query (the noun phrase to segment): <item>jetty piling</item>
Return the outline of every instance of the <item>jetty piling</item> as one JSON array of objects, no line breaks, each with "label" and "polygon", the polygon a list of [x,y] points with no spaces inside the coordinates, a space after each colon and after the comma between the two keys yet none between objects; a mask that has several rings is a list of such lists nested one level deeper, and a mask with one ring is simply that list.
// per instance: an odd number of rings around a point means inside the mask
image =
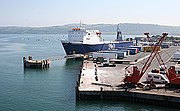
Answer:
[{"label": "jetty piling", "polygon": [[24,68],[40,68],[44,69],[45,68],[49,68],[50,61],[48,59],[44,60],[34,60],[33,61],[32,56],[28,56],[28,60],[26,60],[26,57],[23,57],[23,60]]}]

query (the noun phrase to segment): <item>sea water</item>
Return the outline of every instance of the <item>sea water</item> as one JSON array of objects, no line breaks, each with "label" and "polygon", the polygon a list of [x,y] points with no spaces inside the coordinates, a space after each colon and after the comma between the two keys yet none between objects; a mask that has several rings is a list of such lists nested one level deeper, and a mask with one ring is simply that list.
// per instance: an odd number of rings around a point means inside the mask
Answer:
[{"label": "sea water", "polygon": [[[138,110],[147,111],[162,111],[177,110],[175,109],[169,109],[167,108],[128,102],[99,101],[85,101],[75,102],[75,86],[78,75],[80,69],[81,61],[69,60],[64,59],[65,54],[64,50],[60,41],[62,39],[66,39],[68,35],[64,35],[30,34],[0,34],[0,111],[75,111],[73,110],[80,111],[135,111],[133,110],[140,111]],[[36,69],[24,69],[22,62],[22,57],[28,57],[29,55],[36,59],[44,59],[51,58],[52,61],[49,69],[44,70]],[[104,35],[105,40],[110,40],[115,38],[114,35]]]}]

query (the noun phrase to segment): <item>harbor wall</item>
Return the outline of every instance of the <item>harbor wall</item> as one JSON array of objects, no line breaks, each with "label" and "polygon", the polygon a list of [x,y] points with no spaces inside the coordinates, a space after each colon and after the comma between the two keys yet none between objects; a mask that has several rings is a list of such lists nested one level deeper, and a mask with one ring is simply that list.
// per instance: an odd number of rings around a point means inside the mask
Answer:
[{"label": "harbor wall", "polygon": [[180,101],[179,97],[169,96],[154,94],[148,93],[150,92],[144,93],[139,92],[123,91],[102,91],[104,90],[98,91],[80,91],[79,92],[78,87],[76,87],[76,100],[81,100],[79,101],[88,100],[98,100],[109,101],[107,100],[116,101],[125,101],[139,103],[149,104],[156,105],[165,106],[167,107],[180,108]]}]

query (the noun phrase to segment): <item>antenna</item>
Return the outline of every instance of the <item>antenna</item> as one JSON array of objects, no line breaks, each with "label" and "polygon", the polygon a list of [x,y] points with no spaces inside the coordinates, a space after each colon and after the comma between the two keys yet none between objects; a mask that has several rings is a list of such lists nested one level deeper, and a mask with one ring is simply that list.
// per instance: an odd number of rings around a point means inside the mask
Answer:
[{"label": "antenna", "polygon": [[82,23],[80,19],[80,29],[82,27]]}]

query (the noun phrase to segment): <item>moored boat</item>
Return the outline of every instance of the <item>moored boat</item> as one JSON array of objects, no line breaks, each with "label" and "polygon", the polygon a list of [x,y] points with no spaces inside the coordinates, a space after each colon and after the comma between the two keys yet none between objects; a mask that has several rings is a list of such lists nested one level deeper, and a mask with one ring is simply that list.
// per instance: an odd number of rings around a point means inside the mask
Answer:
[{"label": "moored boat", "polygon": [[101,32],[98,30],[87,30],[84,28],[73,28],[72,30],[68,31],[68,40],[61,40],[62,44],[67,55],[74,54],[85,54],[90,52],[94,52],[108,50],[122,48],[126,48],[134,44],[133,43],[132,41],[122,41],[122,36],[119,36],[120,32],[118,35],[116,40],[114,41],[104,41],[104,40],[101,35]]}]

